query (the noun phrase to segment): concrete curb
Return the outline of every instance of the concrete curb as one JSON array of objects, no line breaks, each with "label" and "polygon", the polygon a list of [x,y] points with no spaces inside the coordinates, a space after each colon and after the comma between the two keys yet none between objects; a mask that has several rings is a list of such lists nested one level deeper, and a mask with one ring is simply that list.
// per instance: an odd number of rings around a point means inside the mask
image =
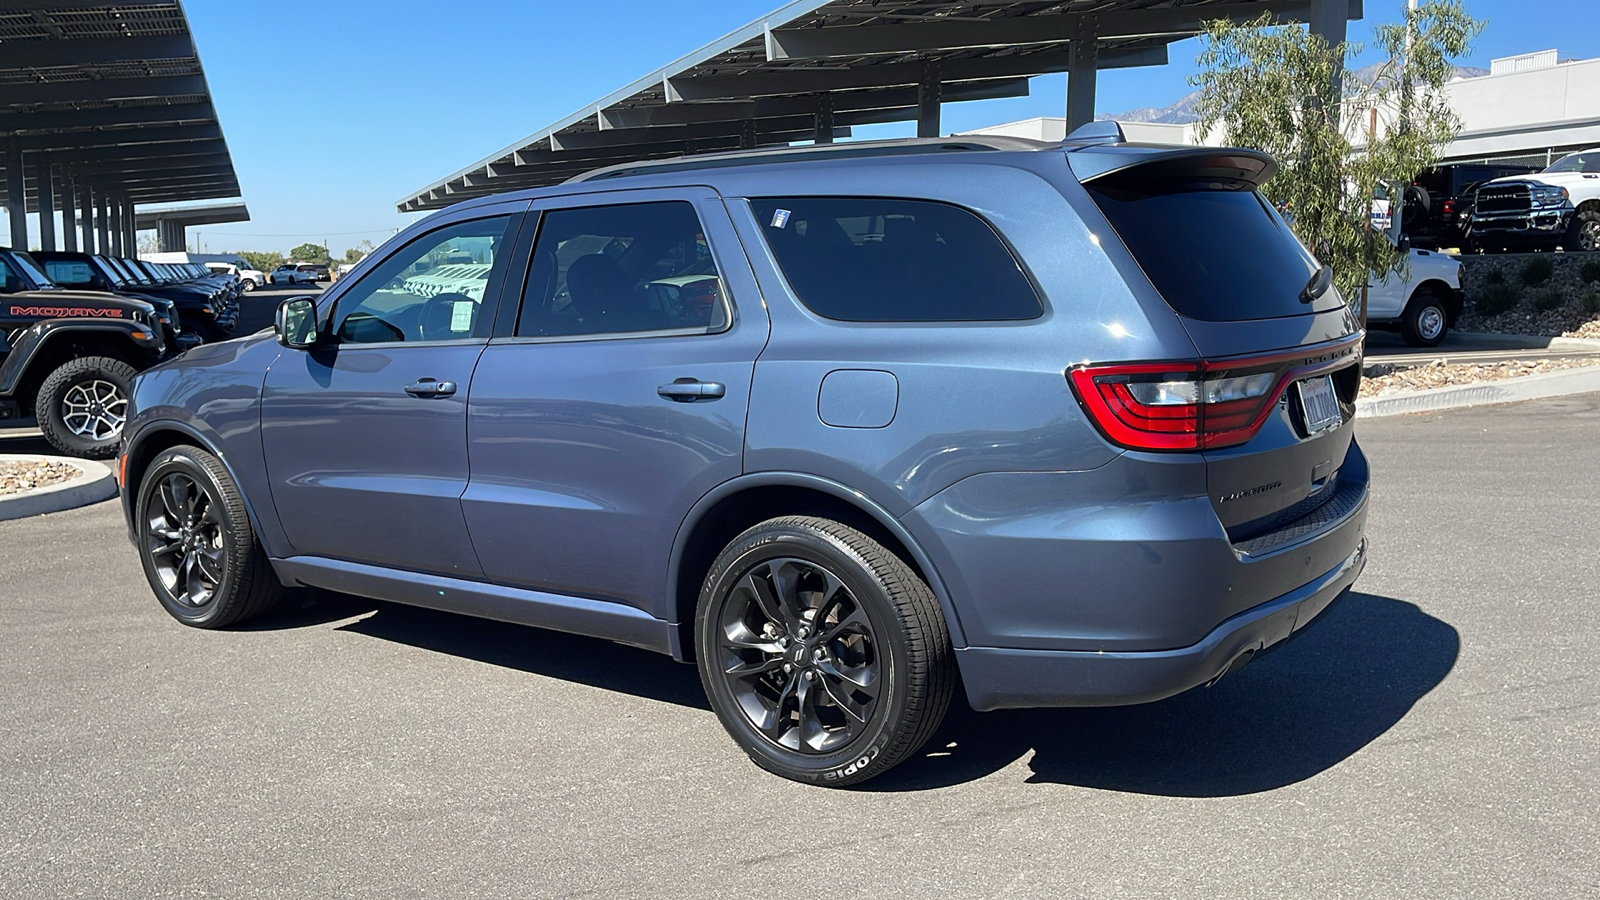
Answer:
[{"label": "concrete curb", "polygon": [[1357,418],[1398,415],[1535,399],[1600,391],[1600,365],[1517,377],[1497,381],[1405,392],[1357,400]]},{"label": "concrete curb", "polygon": [[[1463,332],[1452,332],[1452,337],[1476,346],[1475,349],[1500,350],[1534,349],[1567,350],[1575,351],[1590,350],[1600,351],[1600,339],[1587,338],[1549,337],[1530,335]],[[1408,348],[1407,352],[1422,354],[1431,350],[1442,356],[1449,356],[1449,351],[1436,348]]]},{"label": "concrete curb", "polygon": [[84,474],[65,482],[18,494],[0,496],[0,521],[27,517],[67,510],[100,502],[117,496],[118,488],[114,472],[110,466],[102,462],[32,454],[0,454],[0,460],[44,460],[69,464],[80,469]]}]

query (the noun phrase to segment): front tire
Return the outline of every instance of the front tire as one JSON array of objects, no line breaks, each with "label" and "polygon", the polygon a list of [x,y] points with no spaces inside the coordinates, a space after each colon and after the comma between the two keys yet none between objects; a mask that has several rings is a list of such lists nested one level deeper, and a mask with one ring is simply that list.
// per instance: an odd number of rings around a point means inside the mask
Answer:
[{"label": "front tire", "polygon": [[137,369],[127,363],[111,357],[86,357],[69,361],[52,372],[41,385],[35,403],[35,411],[40,430],[48,443],[68,456],[90,459],[105,459],[114,456],[120,444]]},{"label": "front tire", "polygon": [[953,651],[947,627],[932,591],[902,560],[865,534],[834,521],[809,516],[768,520],[742,533],[719,554],[703,584],[696,615],[697,663],[708,698],[726,730],[759,767],[797,782],[838,787],[857,784],[881,774],[917,751],[937,728],[949,705],[955,682]]},{"label": "front tire", "polygon": [[271,608],[285,592],[256,538],[237,485],[214,454],[184,444],[162,452],[151,463],[138,487],[135,528],[140,558],[146,577],[163,608],[177,620],[192,627],[214,629],[242,623]]},{"label": "front tire", "polygon": [[1449,317],[1445,302],[1434,290],[1423,288],[1415,292],[1401,318],[1401,336],[1408,345],[1419,347],[1433,347],[1441,342],[1448,331]]},{"label": "front tire", "polygon": [[1600,251],[1600,210],[1589,209],[1579,211],[1574,214],[1564,242],[1564,249],[1570,252],[1577,251]]}]

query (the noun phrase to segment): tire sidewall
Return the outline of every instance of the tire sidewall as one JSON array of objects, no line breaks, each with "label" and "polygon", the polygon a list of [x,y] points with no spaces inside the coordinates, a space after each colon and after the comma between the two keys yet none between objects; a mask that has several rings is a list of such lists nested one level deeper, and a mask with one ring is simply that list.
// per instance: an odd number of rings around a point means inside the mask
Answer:
[{"label": "tire sidewall", "polygon": [[[1431,291],[1426,291],[1415,294],[1404,314],[1404,337],[1411,343],[1418,346],[1429,347],[1435,346],[1442,342],[1449,329],[1449,313],[1444,301]],[[1443,323],[1438,335],[1430,339],[1424,336],[1418,327],[1424,311],[1430,308],[1437,309]]]},{"label": "tire sidewall", "polygon": [[[245,538],[236,532],[221,487],[209,469],[181,448],[163,452],[147,468],[140,483],[134,507],[134,528],[141,565],[154,594],[169,614],[187,624],[203,627],[219,616],[233,593],[241,573],[240,561],[251,548],[239,546]],[[204,487],[209,502],[222,508],[225,571],[210,603],[199,611],[177,601],[165,587],[160,578],[148,549],[150,533],[149,503],[161,503],[156,494],[163,478],[176,472],[186,474]]]},{"label": "tire sidewall", "polygon": [[[67,425],[62,404],[73,387],[86,381],[101,380],[113,383],[122,394],[125,400],[131,402],[133,376],[136,372],[131,365],[112,359],[94,360],[94,364],[69,377],[58,377],[64,368],[86,360],[72,360],[57,368],[43,382],[35,402],[35,414],[41,421],[47,441],[61,451],[80,458],[103,459],[114,455],[120,446],[123,432],[119,430],[114,436],[96,441],[73,433]],[[105,363],[115,363],[115,367]]]},{"label": "tire sidewall", "polygon": [[[904,687],[910,652],[905,633],[884,590],[861,557],[830,537],[792,526],[772,527],[742,540],[725,551],[709,573],[697,608],[696,627],[697,663],[710,703],[727,731],[758,765],[793,780],[824,785],[847,783],[874,765],[898,735],[895,726],[905,715],[909,701]],[[733,698],[720,672],[713,670],[719,659],[717,627],[731,590],[753,566],[772,559],[793,557],[817,563],[828,568],[849,588],[865,612],[876,636],[875,652],[888,664],[882,667],[883,686],[870,723],[857,739],[829,754],[811,755],[776,746],[751,724]]]}]

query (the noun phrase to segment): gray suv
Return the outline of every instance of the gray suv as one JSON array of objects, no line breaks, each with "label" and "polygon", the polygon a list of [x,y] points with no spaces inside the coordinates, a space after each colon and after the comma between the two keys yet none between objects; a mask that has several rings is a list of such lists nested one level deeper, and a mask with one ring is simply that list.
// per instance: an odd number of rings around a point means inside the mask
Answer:
[{"label": "gray suv", "polygon": [[322,295],[284,301],[273,332],[199,348],[138,378],[122,458],[127,524],[157,598],[181,623],[215,629],[261,614],[288,588],[309,586],[609,639],[694,662],[720,722],[757,764],[786,778],[826,785],[858,784],[916,753],[960,690],[975,709],[1147,703],[1214,681],[1302,628],[1349,587],[1364,567],[1368,466],[1352,435],[1363,336],[1347,305],[1256,187],[1277,169],[1263,153],[1080,139],[1055,144],[988,138],[852,144],[698,157],[596,170],[563,185],[464,202],[408,228]]}]

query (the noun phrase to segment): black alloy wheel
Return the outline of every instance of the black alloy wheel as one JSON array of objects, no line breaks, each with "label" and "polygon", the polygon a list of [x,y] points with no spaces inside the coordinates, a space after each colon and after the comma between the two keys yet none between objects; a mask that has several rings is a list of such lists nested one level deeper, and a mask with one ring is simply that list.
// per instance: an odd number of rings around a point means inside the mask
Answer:
[{"label": "black alloy wheel", "polygon": [[153,460],[138,484],[135,511],[136,540],[146,578],[166,611],[182,623],[201,628],[218,628],[240,623],[270,608],[284,592],[255,536],[241,494],[227,470],[215,456],[197,447],[179,446],[162,452]]},{"label": "black alloy wheel", "polygon": [[164,593],[175,602],[189,609],[202,610],[215,600],[226,571],[227,559],[223,523],[218,504],[193,474],[183,471],[172,471],[162,476],[154,486],[154,496],[160,502],[150,503],[147,512],[145,545]]},{"label": "black alloy wheel", "polygon": [[945,622],[930,589],[901,559],[861,532],[825,518],[791,517],[763,522],[736,538],[714,562],[702,592],[696,620],[697,654],[703,685],[724,727],[758,765],[794,781],[835,786],[856,784],[888,770],[921,747],[942,719],[954,688],[953,652]]}]

